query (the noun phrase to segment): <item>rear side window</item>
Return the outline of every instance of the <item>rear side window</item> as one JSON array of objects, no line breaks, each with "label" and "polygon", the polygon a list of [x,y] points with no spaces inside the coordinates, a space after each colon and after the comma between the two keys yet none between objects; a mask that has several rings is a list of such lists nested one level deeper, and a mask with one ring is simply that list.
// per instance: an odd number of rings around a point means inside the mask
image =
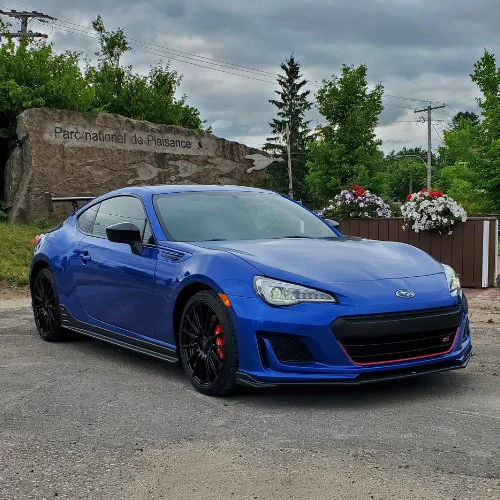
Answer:
[{"label": "rear side window", "polygon": [[[101,237],[106,237],[106,228],[114,224],[128,222],[136,225],[140,229],[141,238],[145,237],[145,230],[149,227],[149,223],[141,201],[135,197],[127,196],[118,196],[102,201],[98,210],[93,226],[91,235]],[[151,234],[150,229],[146,232],[148,239]]]},{"label": "rear side window", "polygon": [[89,234],[93,233],[92,232],[97,213],[101,204],[99,203],[90,207],[81,214],[78,218],[78,225],[82,232]]}]

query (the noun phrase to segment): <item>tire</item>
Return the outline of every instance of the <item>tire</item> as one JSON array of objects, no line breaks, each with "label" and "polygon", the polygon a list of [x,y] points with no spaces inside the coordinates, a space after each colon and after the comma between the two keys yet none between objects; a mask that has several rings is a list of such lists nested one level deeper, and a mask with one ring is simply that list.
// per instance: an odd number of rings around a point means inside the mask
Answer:
[{"label": "tire", "polygon": [[203,394],[211,396],[224,396],[236,390],[236,374],[239,365],[237,344],[234,326],[227,307],[223,305],[218,295],[213,290],[206,290],[197,293],[187,302],[182,315],[178,334],[179,344],[179,351],[183,368],[196,390]]},{"label": "tire", "polygon": [[32,304],[36,327],[39,334],[45,341],[54,342],[63,340],[64,336],[64,332],[61,326],[58,294],[55,279],[53,274],[49,269],[45,268],[40,271],[37,275],[31,291],[32,299]]}]

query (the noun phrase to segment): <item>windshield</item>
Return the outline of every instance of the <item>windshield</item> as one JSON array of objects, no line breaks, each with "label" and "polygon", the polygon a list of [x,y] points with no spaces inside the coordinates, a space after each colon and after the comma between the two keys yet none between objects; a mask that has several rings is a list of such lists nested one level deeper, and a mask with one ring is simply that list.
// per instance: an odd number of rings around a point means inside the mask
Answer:
[{"label": "windshield", "polygon": [[336,238],[337,234],[328,226],[308,211],[295,203],[277,194],[271,193],[227,191],[209,191],[205,192],[191,192],[156,195],[154,199],[155,209],[163,229],[168,238],[175,241],[187,242],[292,238]]}]

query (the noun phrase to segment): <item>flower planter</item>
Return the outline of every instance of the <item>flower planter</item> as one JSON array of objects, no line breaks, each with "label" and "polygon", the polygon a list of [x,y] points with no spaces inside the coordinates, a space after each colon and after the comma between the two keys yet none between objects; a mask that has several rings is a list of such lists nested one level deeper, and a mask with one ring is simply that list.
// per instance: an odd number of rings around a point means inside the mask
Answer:
[{"label": "flower planter", "polygon": [[416,233],[411,230],[403,231],[403,218],[377,219],[347,219],[339,221],[339,230],[345,235],[356,236],[385,241],[392,241],[410,244],[425,251],[438,260],[453,267],[460,276],[463,287],[469,287],[482,288],[495,286],[498,273],[498,244],[499,222],[497,217],[471,217],[464,223],[457,223],[452,228],[452,235],[440,234],[435,230]]}]

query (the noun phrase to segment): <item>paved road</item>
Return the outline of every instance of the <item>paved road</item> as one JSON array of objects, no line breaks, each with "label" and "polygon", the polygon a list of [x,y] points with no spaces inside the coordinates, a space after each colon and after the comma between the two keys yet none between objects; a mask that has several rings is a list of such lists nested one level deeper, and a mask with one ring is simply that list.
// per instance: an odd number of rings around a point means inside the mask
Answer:
[{"label": "paved road", "polygon": [[0,301],[0,499],[55,498],[87,499],[208,498],[378,498],[486,499],[500,498],[500,377],[500,330],[498,321],[475,332],[475,357],[466,369],[423,378],[358,388],[331,388],[248,391],[229,399],[210,399],[193,391],[179,368],[93,340],[79,338],[61,344],[50,344],[38,339],[25,298],[17,301]]}]

